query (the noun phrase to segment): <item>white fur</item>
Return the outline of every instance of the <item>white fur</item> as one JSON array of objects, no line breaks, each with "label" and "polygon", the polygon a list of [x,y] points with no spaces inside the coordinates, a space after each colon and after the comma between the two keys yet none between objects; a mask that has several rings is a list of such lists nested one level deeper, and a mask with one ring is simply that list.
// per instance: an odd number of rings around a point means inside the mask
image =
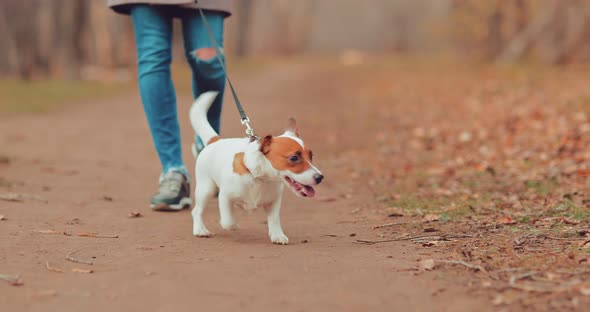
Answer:
[{"label": "white fur", "polygon": [[[314,167],[299,174],[295,174],[287,170],[283,171],[276,170],[260,150],[260,145],[258,141],[251,142],[246,138],[230,138],[220,140],[204,148],[197,158],[195,172],[196,181],[195,196],[195,205],[192,211],[193,223],[193,235],[200,237],[208,237],[212,235],[203,222],[203,211],[208,201],[219,191],[220,223],[223,229],[230,230],[237,228],[232,210],[235,206],[247,209],[263,208],[267,215],[268,233],[272,242],[278,244],[288,244],[288,238],[283,232],[280,220],[280,210],[286,175],[294,180],[307,185],[316,185],[313,175],[320,172]],[[190,115],[191,122],[197,134],[206,142],[217,135],[208,123],[205,114],[218,93],[207,92],[201,95],[195,102],[191,108]],[[241,175],[234,172],[233,166],[235,154],[244,153],[243,163],[250,173]],[[303,141],[287,132],[283,135],[294,139],[303,146]]]}]

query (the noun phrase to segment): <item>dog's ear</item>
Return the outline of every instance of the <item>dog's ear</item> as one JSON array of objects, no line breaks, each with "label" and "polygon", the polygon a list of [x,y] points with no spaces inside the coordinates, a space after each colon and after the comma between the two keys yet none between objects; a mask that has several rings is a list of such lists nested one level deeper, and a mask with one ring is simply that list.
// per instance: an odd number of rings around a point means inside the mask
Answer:
[{"label": "dog's ear", "polygon": [[260,140],[260,151],[265,155],[269,153],[270,151],[270,146],[272,142],[272,135],[268,135],[266,136]]},{"label": "dog's ear", "polygon": [[297,127],[295,118],[291,117],[288,121],[288,125],[286,131],[286,133],[291,133],[289,134],[293,135],[297,137],[300,137],[300,135]]}]

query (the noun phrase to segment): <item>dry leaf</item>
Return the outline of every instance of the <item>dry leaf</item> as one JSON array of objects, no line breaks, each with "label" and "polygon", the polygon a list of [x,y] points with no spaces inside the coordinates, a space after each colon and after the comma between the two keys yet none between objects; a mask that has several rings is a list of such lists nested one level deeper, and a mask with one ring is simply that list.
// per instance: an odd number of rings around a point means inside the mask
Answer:
[{"label": "dry leaf", "polygon": [[86,269],[74,268],[73,267],[72,272],[79,273],[89,274],[95,272],[92,270]]},{"label": "dry leaf", "polygon": [[498,220],[498,223],[506,225],[510,225],[518,223],[517,222],[517,221],[508,216],[506,216]]},{"label": "dry leaf", "polygon": [[136,218],[144,216],[139,212],[135,211],[131,211],[133,212],[129,212],[128,217],[131,218]]},{"label": "dry leaf", "polygon": [[424,259],[420,261],[420,267],[421,269],[429,271],[434,269],[435,265],[434,259]]},{"label": "dry leaf", "polygon": [[431,222],[438,221],[440,217],[438,216],[440,215],[432,214],[428,214],[423,217],[423,222]]},{"label": "dry leaf", "polygon": [[425,247],[432,247],[437,245],[438,243],[438,241],[430,241],[422,243],[422,246]]}]

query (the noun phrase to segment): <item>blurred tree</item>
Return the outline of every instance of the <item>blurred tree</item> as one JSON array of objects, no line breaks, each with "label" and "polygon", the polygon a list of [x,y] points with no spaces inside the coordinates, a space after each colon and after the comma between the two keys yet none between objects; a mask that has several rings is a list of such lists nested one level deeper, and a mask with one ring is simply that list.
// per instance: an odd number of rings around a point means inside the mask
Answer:
[{"label": "blurred tree", "polygon": [[248,48],[248,36],[250,29],[251,20],[252,14],[253,0],[240,0],[237,4],[237,30],[236,47],[235,52],[238,57],[243,57],[246,55]]}]

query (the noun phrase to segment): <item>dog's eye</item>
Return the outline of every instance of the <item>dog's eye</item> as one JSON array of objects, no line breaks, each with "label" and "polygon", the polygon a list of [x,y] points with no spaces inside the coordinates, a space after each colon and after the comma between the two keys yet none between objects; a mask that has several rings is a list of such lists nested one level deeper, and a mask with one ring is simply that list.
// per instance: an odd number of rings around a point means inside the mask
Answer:
[{"label": "dog's eye", "polygon": [[293,155],[289,157],[289,161],[293,163],[295,163],[299,162],[300,159],[298,155]]}]

